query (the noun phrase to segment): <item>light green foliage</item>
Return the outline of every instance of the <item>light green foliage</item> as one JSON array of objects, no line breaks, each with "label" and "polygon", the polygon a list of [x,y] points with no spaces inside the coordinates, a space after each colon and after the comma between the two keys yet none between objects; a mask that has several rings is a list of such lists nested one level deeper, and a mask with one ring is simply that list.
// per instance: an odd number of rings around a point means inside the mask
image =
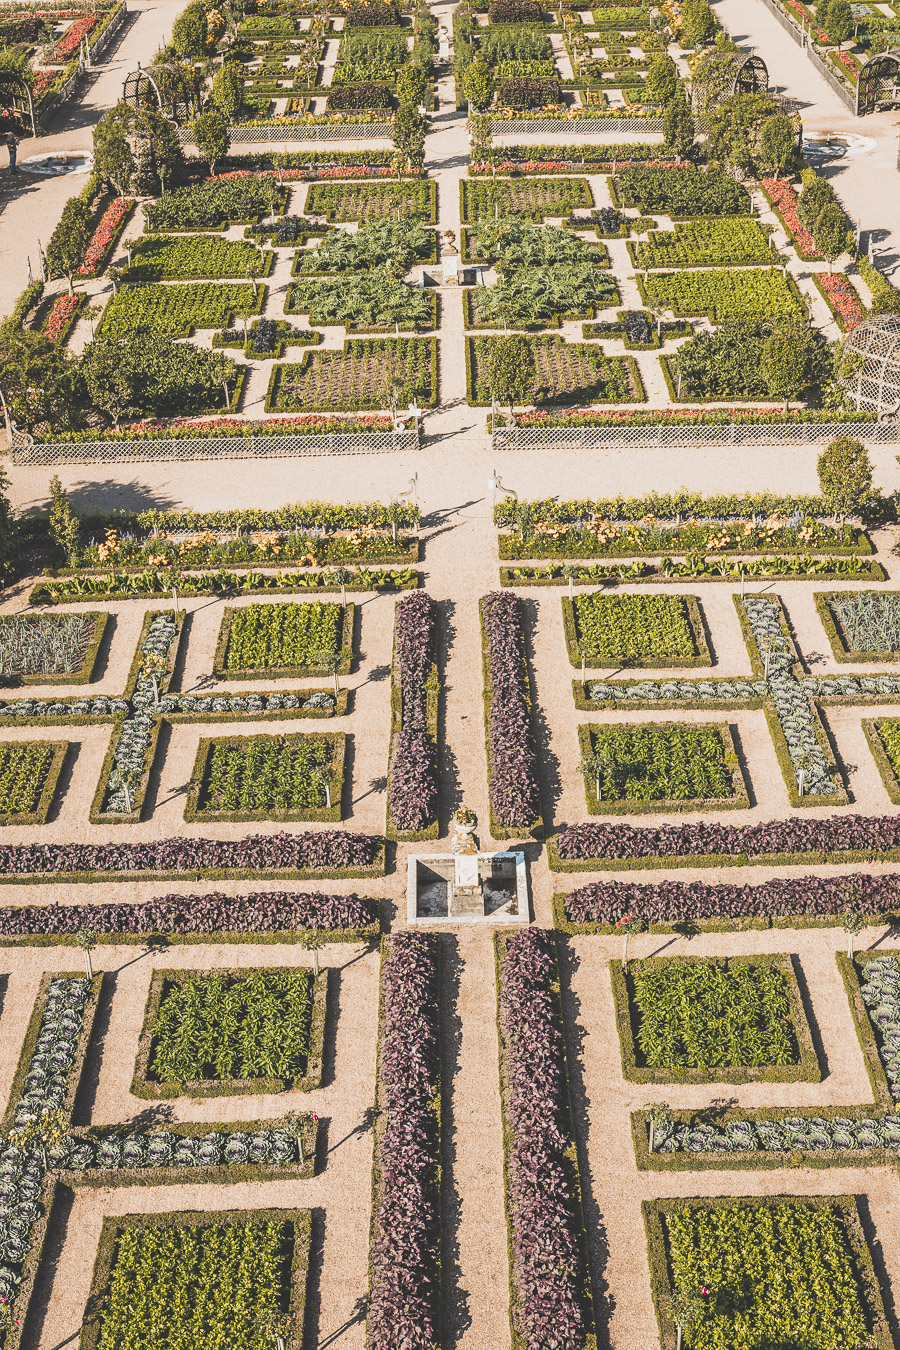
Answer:
[{"label": "light green foliage", "polygon": [[607,263],[608,254],[570,232],[536,224],[525,215],[504,215],[495,220],[489,217],[480,219],[472,233],[477,246],[477,259],[494,264],[501,273],[518,271],[523,268],[530,268]]},{"label": "light green foliage", "polygon": [[105,411],[117,422],[125,412],[150,413],[176,412],[182,415],[209,410],[224,402],[223,382],[229,382],[233,392],[237,371],[236,364],[222,353],[202,349],[191,344],[177,344],[168,337],[143,332],[139,343],[129,336],[117,337],[104,335],[96,338],[87,348],[82,363],[82,373],[93,405]]},{"label": "light green foliage", "polygon": [[478,111],[483,111],[488,107],[493,97],[494,87],[494,81],[491,67],[483,56],[478,56],[468,67],[462,78],[462,89],[469,103]]},{"label": "light green foliage", "polygon": [[681,14],[683,35],[689,45],[698,46],[713,39],[716,33],[717,24],[708,0],[684,0]]},{"label": "light green foliage", "polygon": [[205,53],[207,30],[206,10],[204,4],[198,2],[190,4],[175,21],[172,31],[172,45],[179,56],[189,59],[201,58]]},{"label": "light green foliage", "polygon": [[244,68],[236,62],[226,61],[216,73],[212,82],[211,97],[212,101],[227,120],[232,121],[239,117],[244,101]]},{"label": "light green foliage", "polygon": [[536,373],[536,364],[532,346],[523,336],[513,334],[501,339],[497,339],[490,349],[486,363],[486,381],[493,399],[499,403],[508,405],[511,411],[516,404],[528,404],[532,397],[532,389]]},{"label": "light green foliage", "polygon": [[872,495],[873,468],[868,452],[862,442],[850,437],[839,437],[830,443],[818,457],[818,472],[821,491],[827,510],[840,517],[857,513]]},{"label": "light green foliage", "polygon": [[589,184],[586,178],[567,177],[551,178],[524,177],[515,179],[496,179],[496,189],[492,179],[470,179],[465,182],[465,206],[464,221],[468,223],[521,212],[527,213],[534,218],[568,216],[572,208],[590,207],[594,204]]},{"label": "light green foliage", "polygon": [[618,293],[612,274],[592,265],[562,265],[549,267],[527,268],[512,273],[492,287],[478,286],[474,291],[477,323],[498,327],[511,323],[542,325],[560,315],[590,315],[591,311],[606,308],[616,301]]},{"label": "light green foliage", "polygon": [[153,1027],[151,1070],[157,1082],[176,1083],[204,1080],[224,1080],[262,1077],[292,1079],[301,1076],[306,1066],[310,1035],[311,981],[308,971],[252,971],[241,977],[202,976],[166,986]]},{"label": "light green foliage", "polygon": [[17,816],[32,814],[36,811],[52,760],[54,743],[45,741],[30,742],[10,742],[0,743],[0,819],[14,821]]},{"label": "light green foliage", "polygon": [[436,395],[433,373],[436,343],[434,339],[400,337],[387,340],[371,338],[346,340],[343,351],[312,351],[297,365],[287,363],[282,366],[274,410],[286,412],[313,411],[355,411],[390,407],[386,392],[388,383],[393,383],[393,371],[397,372],[399,388],[397,406],[403,406],[415,397],[420,407],[433,405]]},{"label": "light green foliage", "polygon": [[77,516],[63,488],[58,475],[54,475],[49,484],[50,496],[50,533],[57,546],[61,551],[67,562],[72,563],[77,553],[79,538],[79,524]]},{"label": "light green foliage", "polygon": [[198,812],[200,819],[206,813],[248,813],[264,817],[272,812],[314,812],[326,807],[325,781],[331,782],[333,742],[322,736],[301,733],[282,737],[261,735],[213,743],[199,797]]},{"label": "light green foliage", "polygon": [[216,1346],[218,1350],[272,1350],[264,1327],[267,1314],[277,1313],[282,1307],[293,1242],[292,1225],[270,1221],[201,1226],[127,1227],[118,1238],[109,1293],[102,1306],[98,1350],[178,1350],[182,1347]]},{"label": "light green foliage", "polygon": [[635,245],[636,265],[641,268],[674,268],[718,264],[769,263],[772,257],[767,234],[756,220],[748,217],[726,217],[719,219],[679,222],[674,231],[653,231],[646,242],[640,241]]},{"label": "light green foliage", "polygon": [[631,165],[617,173],[615,180],[617,191],[625,206],[638,208],[646,214],[666,214],[675,217],[749,215],[751,211],[750,197],[745,188],[722,170],[711,168],[701,173],[695,166],[664,167]]},{"label": "light green foliage", "polygon": [[383,219],[365,223],[352,233],[341,230],[331,230],[317,247],[299,255],[302,272],[309,273],[367,272],[376,267],[388,267],[398,276],[404,275],[416,259],[427,254],[433,242],[433,235],[416,218],[399,220]]},{"label": "light green foliage", "polygon": [[215,107],[211,107],[199,114],[190,126],[200,156],[208,163],[212,175],[215,171],[215,164],[224,158],[230,146],[230,138],[227,121],[222,112]]},{"label": "light green foliage", "polygon": [[232,616],[225,659],[225,670],[268,670],[292,667],[315,667],[318,653],[339,650],[343,612],[340,605],[328,602],[306,603],[253,604],[236,610]]},{"label": "light green foliage", "polygon": [[92,233],[90,212],[88,207],[79,196],[73,196],[65,203],[59,223],[53,231],[45,251],[47,262],[50,269],[68,278],[71,292],[71,279],[82,264]]},{"label": "light green foliage", "polygon": [[253,286],[245,283],[229,284],[198,284],[181,285],[149,285],[120,287],[104,312],[99,330],[106,336],[114,337],[141,331],[172,337],[187,337],[194,328],[228,328],[230,316],[255,313],[259,310],[262,291],[255,295]]},{"label": "light green foliage", "polygon": [[848,649],[855,653],[892,653],[900,650],[900,595],[896,592],[849,592],[828,598],[829,607],[838,622]]},{"label": "light green foliage", "polygon": [[715,725],[667,724],[619,724],[592,728],[593,749],[608,751],[613,766],[603,789],[606,800],[646,802],[665,800],[680,801],[726,799],[734,796],[732,777],[725,760],[726,752],[721,729]]},{"label": "light green foliage", "polygon": [[595,658],[613,658],[625,664],[654,657],[662,667],[667,659],[692,657],[697,652],[684,597],[663,595],[607,595],[591,593],[575,595],[573,602],[577,640],[589,662]]},{"label": "light green foliage", "polygon": [[664,105],[671,101],[680,88],[680,80],[674,60],[665,53],[658,53],[650,61],[644,86],[644,92],[647,102],[656,105]]},{"label": "light green foliage", "polygon": [[664,1217],[673,1283],[678,1288],[693,1289],[702,1286],[710,1290],[706,1313],[689,1332],[690,1350],[767,1350],[772,1346],[807,1346],[822,1350],[847,1350],[867,1343],[867,1323],[856,1265],[841,1216],[832,1206],[813,1207],[788,1202],[756,1206],[736,1204],[719,1209],[688,1206]]},{"label": "light green foliage", "polygon": [[878,727],[878,734],[894,773],[900,777],[900,719],[884,719]]},{"label": "light green foliage", "polygon": [[390,217],[398,220],[411,216],[423,219],[430,219],[431,211],[430,187],[428,181],[415,181],[399,183],[373,182],[339,182],[311,183],[306,194],[305,211],[307,215],[325,215],[332,222],[370,221]]},{"label": "light green foliage", "polygon": [[405,330],[433,326],[431,297],[422,289],[412,287],[396,279],[383,269],[372,272],[339,277],[309,278],[293,283],[286,308],[289,313],[308,313],[314,324],[343,324],[349,327],[387,327],[398,325]]},{"label": "light green foliage", "polygon": [[663,115],[664,144],[682,157],[689,156],[693,148],[695,136],[695,123],[685,99],[673,98],[665,107]]},{"label": "light green foliage", "polygon": [[836,202],[828,202],[823,207],[816,219],[813,229],[813,236],[816,249],[830,264],[843,252],[847,244],[847,225],[843,210]]},{"label": "light green foliage", "polygon": [[490,68],[501,62],[519,60],[553,60],[552,48],[548,35],[540,28],[525,24],[507,24],[478,29],[481,53]]},{"label": "light green foliage", "polygon": [[796,133],[789,117],[782,113],[776,113],[766,118],[760,129],[758,158],[764,170],[778,174],[790,166],[796,153]]},{"label": "light green foliage", "polygon": [[218,235],[145,236],[138,240],[132,253],[132,263],[124,274],[129,281],[216,279],[265,276],[271,270],[272,252],[262,250],[250,242],[227,240]]},{"label": "light green foliage", "polygon": [[681,317],[708,315],[714,320],[798,319],[806,315],[795,291],[779,269],[746,268],[732,271],[724,269],[708,271],[697,270],[672,273],[649,273],[643,280],[641,289],[648,303],[660,305]]},{"label": "light green foliage", "polygon": [[791,1065],[798,1061],[798,1048],[791,1028],[789,995],[783,974],[775,965],[747,963],[738,958],[711,958],[700,960],[651,960],[632,963],[628,972],[637,1043],[646,1066],[672,1069],[744,1066]]}]

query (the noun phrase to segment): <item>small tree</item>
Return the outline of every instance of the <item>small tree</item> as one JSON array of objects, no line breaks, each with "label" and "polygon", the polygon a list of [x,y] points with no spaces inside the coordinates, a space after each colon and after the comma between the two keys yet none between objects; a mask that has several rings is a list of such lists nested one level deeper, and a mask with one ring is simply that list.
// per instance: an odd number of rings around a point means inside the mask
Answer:
[{"label": "small tree", "polygon": [[816,248],[828,262],[830,275],[832,273],[834,261],[844,252],[847,246],[847,227],[845,215],[837,202],[828,202],[822,209],[816,220],[813,230],[813,237]]},{"label": "small tree", "polygon": [[396,543],[398,535],[398,526],[402,524],[405,515],[403,506],[397,500],[391,500],[383,509],[384,518],[391,527],[392,535],[392,540]]},{"label": "small tree", "polygon": [[676,1350],[681,1350],[683,1333],[696,1325],[702,1318],[706,1309],[706,1304],[701,1294],[694,1293],[687,1291],[682,1287],[676,1287],[672,1293],[670,1301],[670,1310],[677,1332]]},{"label": "small tree", "polygon": [[484,57],[478,55],[462,76],[462,90],[467,100],[477,112],[484,112],[492,101],[494,90],[494,81],[491,67]]},{"label": "small tree", "polygon": [[628,947],[629,937],[645,931],[647,927],[647,921],[642,917],[631,915],[626,915],[616,922],[616,929],[623,933],[623,941],[622,964],[627,971]]},{"label": "small tree", "polygon": [[832,42],[840,44],[846,41],[852,34],[854,27],[854,16],[848,0],[829,0],[824,26],[827,33]]},{"label": "small tree", "polygon": [[73,277],[84,262],[85,254],[92,235],[90,210],[79,196],[74,196],[65,204],[59,223],[51,236],[45,251],[48,265],[52,271],[63,274],[68,282],[69,294],[73,294]]},{"label": "small tree", "polygon": [[117,428],[123,415],[139,406],[140,391],[135,373],[128,363],[122,360],[121,339],[100,337],[87,346],[82,362],[81,371],[92,403],[109,414]]},{"label": "small tree", "polygon": [[685,0],[682,9],[681,19],[682,25],[682,35],[687,45],[697,47],[712,40],[715,36],[717,27],[715,18],[707,0]]},{"label": "small tree", "polygon": [[188,59],[200,59],[206,54],[207,25],[206,8],[203,3],[191,3],[176,20],[173,26],[171,40],[172,46],[179,56]]},{"label": "small tree", "polygon": [[93,131],[94,171],[111,182],[120,196],[126,195],[131,186],[136,166],[131,147],[128,139],[131,110],[121,102],[102,116]]},{"label": "small tree", "polygon": [[657,105],[666,105],[680,90],[680,80],[674,60],[663,51],[654,55],[648,66],[646,78],[644,82],[644,92],[647,102]]},{"label": "small tree", "polygon": [[792,164],[796,150],[796,137],[794,128],[789,117],[782,113],[776,113],[766,118],[760,127],[758,158],[763,169],[774,174],[776,178]]},{"label": "small tree", "polygon": [[312,952],[313,958],[313,972],[314,978],[318,978],[320,972],[319,957],[319,952],[327,940],[323,929],[316,927],[310,927],[301,931],[298,936],[299,943],[304,949]]},{"label": "small tree", "polygon": [[401,67],[396,80],[396,91],[398,104],[418,106],[424,97],[426,86],[426,76],[421,66],[412,61]]},{"label": "small tree", "polygon": [[512,334],[497,339],[491,347],[487,363],[487,384],[492,397],[496,402],[507,405],[512,419],[515,404],[528,404],[532,402],[537,371],[535,356],[531,344],[523,334]]},{"label": "small tree", "polygon": [[86,976],[89,980],[93,980],[93,971],[91,957],[91,952],[97,944],[98,936],[94,930],[82,929],[75,936],[76,945],[82,950],[85,963]]},{"label": "small tree", "polygon": [[798,787],[798,794],[803,797],[807,781],[811,776],[816,764],[816,759],[812,752],[807,750],[801,752],[796,758]]},{"label": "small tree", "polygon": [[50,1168],[46,1148],[57,1146],[65,1135],[68,1123],[65,1112],[59,1109],[44,1110],[40,1116],[11,1131],[8,1138],[11,1145],[25,1152],[29,1152],[36,1146],[41,1152],[44,1168]]},{"label": "small tree", "polygon": [[593,781],[598,802],[602,800],[602,790],[604,786],[611,778],[614,766],[613,756],[601,742],[593,746],[591,750],[583,755],[580,764],[580,770],[587,783]]},{"label": "small tree", "polygon": [[667,1102],[655,1102],[648,1109],[649,1141],[649,1151],[652,1155],[655,1150],[656,1131],[671,1120],[671,1109]]},{"label": "small tree", "polygon": [[211,92],[211,101],[216,106],[228,123],[234,121],[239,115],[244,103],[244,84],[245,74],[244,67],[238,62],[226,61],[216,74],[213,80]]},{"label": "small tree", "polygon": [[220,111],[213,107],[201,112],[190,125],[200,157],[208,163],[211,177],[215,177],[215,164],[226,157],[230,146],[230,137],[226,120]]},{"label": "small tree", "polygon": [[346,586],[354,580],[354,572],[348,568],[343,566],[339,566],[332,571],[331,575],[335,583],[341,586],[341,603],[342,607],[346,607]]},{"label": "small tree", "polygon": [[68,564],[73,565],[77,563],[80,524],[77,516],[63,488],[58,475],[54,475],[49,484],[50,498],[49,526],[52,538],[63,554]]},{"label": "small tree", "polygon": [[125,805],[125,813],[131,815],[133,808],[133,801],[131,793],[131,777],[129,772],[120,766],[113,768],[108,779],[108,785],[111,790],[122,789]]},{"label": "small tree", "polygon": [[[470,136],[470,161],[474,164],[492,163],[494,148],[492,125],[492,119],[488,113],[474,114],[469,118],[468,125]],[[495,189],[494,196],[498,194]]]},{"label": "small tree", "polygon": [[693,151],[695,134],[695,124],[686,100],[673,98],[667,104],[664,110],[663,117],[664,144],[682,158],[688,158]]},{"label": "small tree", "polygon": [[839,922],[848,936],[848,958],[852,961],[854,953],[854,939],[865,928],[865,921],[858,909],[849,907],[842,912]]},{"label": "small tree", "polygon": [[265,1332],[267,1339],[274,1343],[276,1350],[285,1350],[286,1339],[290,1334],[293,1327],[293,1320],[289,1314],[269,1312],[265,1324]]},{"label": "small tree", "polygon": [[324,673],[333,675],[335,699],[338,699],[340,693],[339,674],[341,667],[344,662],[346,653],[342,650],[331,648],[321,650],[314,655],[314,664],[322,669]]},{"label": "small tree", "polygon": [[392,141],[396,151],[396,166],[399,173],[419,167],[424,163],[424,149],[426,130],[425,120],[413,105],[401,105],[396,111],[392,125]]},{"label": "small tree", "polygon": [[858,514],[872,496],[873,467],[867,451],[862,442],[850,437],[838,437],[828,445],[818,458],[818,472],[820,488],[827,510],[843,523],[848,514]]},{"label": "small tree", "polygon": [[160,652],[148,651],[143,654],[141,675],[152,683],[154,698],[154,707],[159,708],[159,682],[168,671],[168,661]]}]

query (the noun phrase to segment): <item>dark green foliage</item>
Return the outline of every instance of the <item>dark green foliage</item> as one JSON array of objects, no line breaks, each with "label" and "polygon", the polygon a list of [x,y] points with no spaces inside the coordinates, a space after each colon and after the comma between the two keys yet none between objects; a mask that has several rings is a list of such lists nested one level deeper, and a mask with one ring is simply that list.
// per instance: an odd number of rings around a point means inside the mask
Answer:
[{"label": "dark green foliage", "polygon": [[208,410],[223,401],[223,381],[235,382],[236,364],[222,353],[203,350],[191,344],[176,343],[167,337],[141,333],[139,341],[131,336],[113,337],[99,336],[87,347],[82,364],[82,371],[92,403],[107,412],[116,423],[125,415],[177,413],[184,415]]},{"label": "dark green foliage", "polygon": [[211,96],[212,101],[227,120],[234,121],[240,114],[244,101],[244,67],[234,62],[225,62],[215,75],[212,83]]},{"label": "dark green foliage", "polygon": [[532,397],[532,392],[536,374],[536,364],[533,349],[527,339],[521,335],[511,334],[496,341],[490,351],[487,363],[486,381],[493,399],[502,404],[509,405],[511,413],[515,404],[530,404]]},{"label": "dark green foliage", "polygon": [[198,59],[203,57],[205,53],[207,30],[206,6],[199,2],[190,4],[175,21],[173,26],[171,44],[180,57],[188,59]]},{"label": "dark green foliage", "polygon": [[765,119],[760,128],[758,159],[763,170],[776,176],[791,166],[797,154],[797,140],[794,127],[790,119],[784,113],[774,113]]},{"label": "dark green foliage", "polygon": [[87,206],[77,194],[66,202],[59,222],[50,238],[45,251],[48,266],[52,270],[68,278],[70,293],[72,289],[72,278],[82,264],[92,233],[91,214]]},{"label": "dark green foliage", "polygon": [[703,172],[692,166],[662,168],[633,165],[621,170],[614,181],[623,203],[630,207],[638,207],[647,214],[668,214],[679,218],[700,215],[741,215],[750,213],[751,203],[746,189],[720,170],[713,168]]},{"label": "dark green foliage", "polygon": [[868,452],[861,441],[848,437],[839,437],[830,443],[818,457],[818,472],[821,492],[827,509],[837,516],[856,515],[872,495],[873,468]]},{"label": "dark green foliage", "polygon": [[51,341],[42,333],[22,329],[2,328],[0,332],[0,381],[11,415],[20,429],[31,431],[44,427],[57,431],[77,429],[80,424],[84,389],[77,362],[66,353],[58,342]]},{"label": "dark green foliage", "polygon": [[491,68],[483,56],[478,56],[467,68],[462,78],[462,89],[470,104],[478,111],[482,111],[488,107],[492,99],[494,86]]},{"label": "dark green foliage", "polygon": [[673,98],[666,105],[663,115],[664,145],[683,158],[690,156],[694,145],[695,125],[689,107],[684,99]]},{"label": "dark green foliage", "polygon": [[680,90],[680,80],[674,60],[666,53],[661,52],[654,56],[649,64],[643,90],[647,102],[656,105],[667,105]]},{"label": "dark green foliage", "polygon": [[[750,323],[724,323],[712,332],[697,334],[679,349],[674,365],[681,375],[682,397],[728,398],[795,397],[810,385],[829,378],[831,364],[827,344],[818,332],[795,325],[773,326],[769,322]],[[791,353],[784,348],[792,342],[803,359],[790,368],[795,371],[796,390],[790,394],[781,393],[781,386],[791,359]],[[767,377],[777,371],[781,372],[774,388]]]},{"label": "dark green foliage", "polygon": [[199,154],[209,165],[211,175],[215,174],[215,164],[226,156],[230,147],[230,139],[227,122],[221,111],[215,108],[208,108],[194,119],[191,129]]}]

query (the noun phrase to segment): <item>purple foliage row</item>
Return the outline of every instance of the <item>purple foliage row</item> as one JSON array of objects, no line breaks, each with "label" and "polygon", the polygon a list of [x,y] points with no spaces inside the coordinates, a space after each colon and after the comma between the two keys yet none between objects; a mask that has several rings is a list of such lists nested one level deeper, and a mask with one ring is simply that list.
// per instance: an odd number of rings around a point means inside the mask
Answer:
[{"label": "purple foliage row", "polygon": [[0,845],[0,873],[20,875],[86,872],[183,872],[230,869],[252,872],[316,869],[338,869],[371,865],[376,855],[376,841],[369,836],[334,830],[293,834],[250,835],[238,840],[181,837],[144,843]]},{"label": "purple foliage row", "polygon": [[440,1220],[437,1175],[439,1144],[434,1104],[440,1090],[437,941],[430,935],[404,930],[391,937],[381,969],[382,1010],[380,1060],[381,1101],[385,1126],[378,1150],[380,1181],[371,1263],[372,1279],[368,1316],[368,1350],[432,1350],[438,1342]]},{"label": "purple foliage row", "polygon": [[495,592],[481,600],[482,626],[487,641],[491,697],[488,730],[489,784],[491,804],[496,821],[508,829],[529,828],[541,811],[528,695],[521,607],[518,597],[510,592]]},{"label": "purple foliage row", "polygon": [[390,767],[389,797],[394,824],[400,831],[417,831],[425,829],[436,815],[437,787],[434,748],[426,731],[426,682],[433,659],[434,623],[434,603],[425,592],[412,592],[398,602],[395,615],[395,651],[399,670],[401,693],[401,729],[396,739]]},{"label": "purple foliage row", "polygon": [[814,876],[775,879],[757,886],[666,881],[658,884],[593,883],[574,891],[565,899],[566,916],[574,923],[616,924],[625,914],[643,918],[649,923],[673,922],[711,918],[772,918],[797,915],[840,915],[851,904],[864,915],[876,915],[900,905],[900,874],[880,876],[856,873],[844,876],[826,878]]},{"label": "purple foliage row", "polygon": [[261,892],[238,897],[215,893],[202,895],[167,895],[139,905],[131,903],[13,907],[0,908],[0,936],[9,937],[43,934],[75,934],[84,929],[101,934],[124,933],[128,934],[243,932],[281,932],[312,927],[329,930],[356,929],[376,923],[378,916],[377,902],[354,895],[345,896],[274,892]]},{"label": "purple foliage row", "polygon": [[569,1115],[563,1043],[553,985],[556,969],[549,933],[531,928],[513,936],[507,944],[500,971],[500,1021],[504,1044],[505,1113],[510,1134],[509,1161],[510,1203],[518,1303],[513,1312],[526,1350],[576,1350],[583,1345],[589,1329],[581,1295],[585,1282],[578,1204],[570,1186],[564,1155],[569,1144]]},{"label": "purple foliage row", "polygon": [[621,823],[589,823],[570,826],[557,837],[558,855],[566,861],[593,858],[675,857],[694,855],[738,855],[763,856],[767,854],[848,851],[875,853],[900,849],[900,816],[865,817],[847,815],[818,819],[798,817],[743,826],[706,822],[650,827],[636,827]]}]

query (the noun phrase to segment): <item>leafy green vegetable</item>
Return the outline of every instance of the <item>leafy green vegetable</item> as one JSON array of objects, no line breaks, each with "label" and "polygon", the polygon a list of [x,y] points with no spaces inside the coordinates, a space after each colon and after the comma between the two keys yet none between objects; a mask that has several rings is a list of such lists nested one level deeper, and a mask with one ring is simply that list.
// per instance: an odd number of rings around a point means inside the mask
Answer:
[{"label": "leafy green vegetable", "polygon": [[232,615],[224,664],[226,671],[241,670],[267,670],[314,666],[321,663],[324,654],[338,652],[343,616],[342,606],[332,602],[290,603],[254,604],[235,610]]},{"label": "leafy green vegetable", "polygon": [[697,653],[684,597],[660,595],[606,595],[590,593],[576,595],[573,600],[577,638],[588,661],[598,658],[615,658],[625,662],[656,658],[661,666],[669,658],[687,658]]}]

